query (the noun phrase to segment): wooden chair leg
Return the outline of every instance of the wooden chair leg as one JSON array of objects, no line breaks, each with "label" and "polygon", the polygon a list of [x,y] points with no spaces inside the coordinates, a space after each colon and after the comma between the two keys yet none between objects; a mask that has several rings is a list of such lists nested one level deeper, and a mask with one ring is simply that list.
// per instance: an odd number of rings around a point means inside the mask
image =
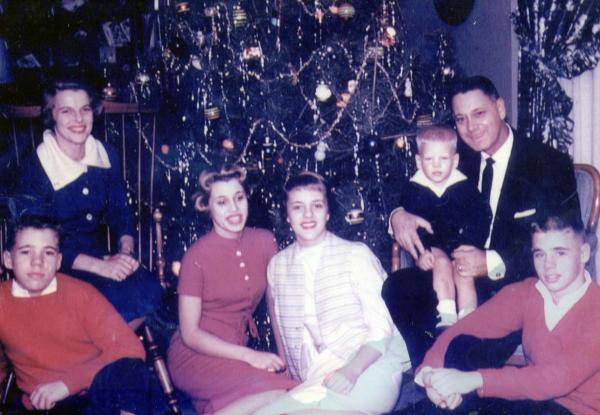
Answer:
[{"label": "wooden chair leg", "polygon": [[146,324],[143,331],[147,349],[152,360],[154,369],[172,414],[181,414],[174,392],[174,388],[164,360],[158,349],[158,346],[155,341],[150,327]]}]

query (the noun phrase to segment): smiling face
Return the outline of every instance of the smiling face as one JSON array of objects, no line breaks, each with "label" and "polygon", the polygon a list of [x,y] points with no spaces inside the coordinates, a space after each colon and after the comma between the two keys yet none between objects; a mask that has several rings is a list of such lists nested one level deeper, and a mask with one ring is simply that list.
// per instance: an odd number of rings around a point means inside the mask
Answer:
[{"label": "smiling face", "polygon": [[565,229],[535,232],[532,238],[532,242],[534,265],[539,278],[550,292],[555,302],[559,301],[562,297],[576,290],[584,284],[584,267],[590,256],[590,246],[584,242],[582,236],[577,234],[570,227]]},{"label": "smiling face", "polygon": [[240,236],[245,226],[248,216],[248,201],[247,196],[242,185],[238,179],[233,178],[226,181],[218,181],[213,183],[210,189],[210,195],[208,201],[208,208],[215,232],[224,238],[235,239]]},{"label": "smiling face", "polygon": [[60,266],[62,257],[59,251],[57,233],[52,229],[44,229],[26,228],[19,231],[16,236],[13,248],[9,251],[4,251],[4,257],[5,263],[8,268],[13,270],[15,278],[19,284],[29,292],[33,296],[40,295],[43,290],[48,287]]},{"label": "smiling face", "polygon": [[419,153],[416,157],[417,166],[425,175],[428,179],[437,184],[442,184],[446,182],[453,169],[457,168],[459,159],[457,154],[453,147],[452,143],[441,141],[423,141],[420,147]]},{"label": "smiling face", "polygon": [[457,131],[466,144],[474,150],[478,152],[482,151],[490,155],[494,154],[508,138],[508,128],[504,120],[506,115],[506,111],[504,102],[502,98],[494,99],[478,89],[463,93],[459,93],[452,98],[452,108]]},{"label": "smiling face", "polygon": [[329,219],[329,213],[326,196],[320,188],[314,185],[297,187],[287,192],[287,220],[295,234],[296,240],[300,246],[306,247],[315,245],[324,240],[326,233],[326,225]]},{"label": "smiling face", "polygon": [[55,123],[54,130],[54,135],[59,146],[69,157],[76,158],[82,158],[85,154],[85,142],[92,130],[94,113],[91,105],[91,101],[87,92],[83,90],[62,90],[57,92],[53,99],[52,112],[52,117]]}]

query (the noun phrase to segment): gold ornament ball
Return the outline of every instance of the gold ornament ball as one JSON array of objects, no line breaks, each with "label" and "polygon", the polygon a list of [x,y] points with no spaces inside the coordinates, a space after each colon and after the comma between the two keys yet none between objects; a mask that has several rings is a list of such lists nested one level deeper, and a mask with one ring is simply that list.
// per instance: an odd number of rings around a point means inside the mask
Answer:
[{"label": "gold ornament ball", "polygon": [[343,4],[339,6],[338,11],[339,16],[344,19],[347,20],[351,19],[355,15],[356,11],[353,5],[349,3],[343,3]]},{"label": "gold ornament ball", "polygon": [[399,149],[401,149],[405,147],[406,143],[406,138],[403,136],[396,138],[394,142],[396,147]]},{"label": "gold ornament ball", "polygon": [[254,60],[260,59],[262,56],[262,51],[260,47],[258,46],[253,46],[245,48],[242,52],[242,57],[245,61]]},{"label": "gold ornament ball", "polygon": [[222,142],[222,147],[226,150],[230,151],[234,149],[235,146],[233,141],[231,139],[227,138],[224,138]]},{"label": "gold ornament ball", "polygon": [[170,149],[169,145],[165,144],[162,144],[164,145],[161,145],[161,152],[163,155],[167,155],[169,153]]},{"label": "gold ornament ball", "polygon": [[209,120],[216,120],[220,118],[220,111],[219,107],[215,106],[210,106],[212,107],[208,107],[204,110],[205,118]]},{"label": "gold ornament ball", "polygon": [[345,218],[346,222],[351,225],[356,225],[361,223],[364,222],[364,211],[360,209],[351,209],[346,213]]}]

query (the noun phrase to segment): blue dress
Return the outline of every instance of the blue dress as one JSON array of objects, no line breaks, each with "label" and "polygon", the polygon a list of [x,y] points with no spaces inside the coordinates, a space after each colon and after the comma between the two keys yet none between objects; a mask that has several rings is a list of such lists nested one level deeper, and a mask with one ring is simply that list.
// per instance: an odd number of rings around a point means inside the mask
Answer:
[{"label": "blue dress", "polygon": [[119,158],[115,149],[104,143],[111,164],[111,168],[88,167],[87,171],[69,184],[55,191],[36,153],[27,158],[22,165],[16,193],[20,201],[35,213],[52,216],[61,226],[61,250],[63,257],[61,271],[90,283],[104,294],[126,321],[149,314],[161,305],[161,290],[158,280],[141,265],[138,270],[123,281],[117,281],[88,272],[72,269],[73,262],[80,253],[99,258],[108,254],[105,227],[109,227],[112,235],[118,240],[122,235],[134,235],[134,224],[132,212],[127,203],[125,186],[121,175]]}]

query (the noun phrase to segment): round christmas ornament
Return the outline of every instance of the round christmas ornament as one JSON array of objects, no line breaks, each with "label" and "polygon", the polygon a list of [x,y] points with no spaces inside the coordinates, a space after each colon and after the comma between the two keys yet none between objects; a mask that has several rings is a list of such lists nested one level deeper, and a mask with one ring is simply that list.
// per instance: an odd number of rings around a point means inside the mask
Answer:
[{"label": "round christmas ornament", "polygon": [[163,155],[167,155],[169,153],[170,149],[169,145],[165,144],[162,144],[164,145],[161,145],[161,152]]},{"label": "round christmas ornament", "polygon": [[344,3],[339,6],[338,11],[338,15],[342,18],[346,20],[348,20],[355,16],[356,11],[353,5],[349,3]]},{"label": "round christmas ornament", "polygon": [[356,225],[361,223],[364,222],[364,209],[355,208],[350,210],[345,214],[345,220],[348,224],[352,225]]},{"label": "round christmas ornament", "polygon": [[200,57],[197,55],[191,55],[190,62],[193,67],[198,70],[201,70],[202,68],[202,63]]},{"label": "round christmas ornament", "polygon": [[103,88],[102,93],[103,99],[110,101],[115,100],[117,97],[117,90],[109,81],[106,86]]},{"label": "round christmas ornament", "polygon": [[358,86],[358,81],[354,80],[349,80],[347,84],[347,89],[350,94],[354,94]]},{"label": "round christmas ornament", "polygon": [[384,31],[381,39],[380,42],[384,47],[389,47],[395,44],[396,42],[396,35],[397,33],[395,28],[390,26],[386,27]]},{"label": "round christmas ornament", "polygon": [[246,11],[238,5],[237,5],[233,7],[233,13],[232,11],[233,17],[234,27],[239,28],[243,27],[246,25],[248,17]]},{"label": "round christmas ornament", "polygon": [[260,59],[263,56],[261,48],[258,46],[252,46],[245,48],[242,52],[242,56],[243,60],[247,61]]},{"label": "round christmas ornament", "polygon": [[314,154],[314,156],[315,160],[320,162],[321,161],[325,160],[326,156],[326,155],[325,151],[316,150]]},{"label": "round christmas ornament", "polygon": [[205,107],[204,114],[206,119],[211,120],[216,120],[220,118],[220,110],[218,106],[210,106],[206,108]]},{"label": "round christmas ornament", "polygon": [[229,151],[233,150],[235,146],[233,141],[231,139],[227,138],[225,138],[222,142],[222,146],[225,150]]},{"label": "round christmas ornament", "polygon": [[150,83],[150,77],[147,72],[143,71],[141,71],[137,73],[135,77],[135,82],[139,85],[146,85],[149,81]]},{"label": "round christmas ornament", "polygon": [[176,12],[179,13],[184,13],[189,11],[190,9],[190,7],[189,2],[185,1],[180,1],[182,2],[177,2],[175,5]]},{"label": "round christmas ornament", "polygon": [[394,142],[395,146],[399,149],[403,149],[405,147],[406,143],[406,138],[405,136],[401,136],[397,138],[396,138]]},{"label": "round christmas ornament", "polygon": [[332,92],[330,88],[326,84],[322,83],[318,84],[315,90],[315,95],[318,101],[322,102],[326,102],[332,96]]}]

